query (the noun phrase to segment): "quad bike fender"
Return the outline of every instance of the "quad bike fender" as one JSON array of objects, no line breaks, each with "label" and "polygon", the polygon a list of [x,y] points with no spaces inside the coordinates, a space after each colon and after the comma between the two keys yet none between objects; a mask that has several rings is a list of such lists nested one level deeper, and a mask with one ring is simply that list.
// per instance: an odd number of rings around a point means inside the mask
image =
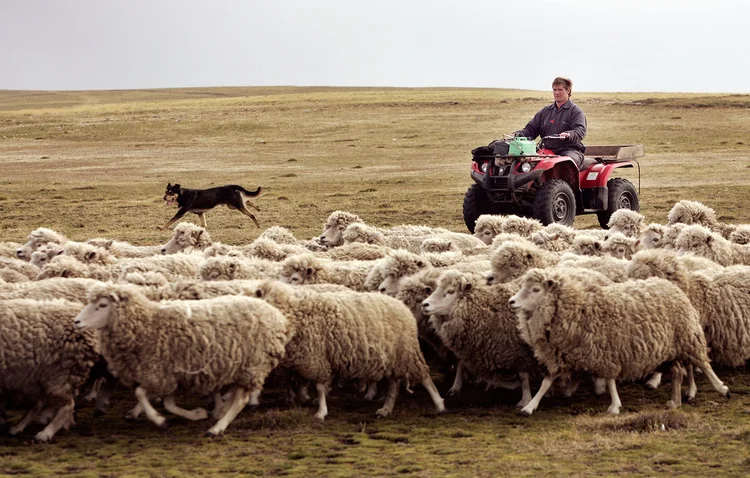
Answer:
[{"label": "quad bike fender", "polygon": [[590,189],[606,187],[613,170],[619,168],[632,168],[635,166],[631,160],[627,162],[607,163],[598,163],[579,173],[579,181],[581,189]]},{"label": "quad bike fender", "polygon": [[544,170],[542,177],[545,182],[554,179],[561,179],[568,183],[575,192],[579,189],[579,172],[577,167],[573,161],[566,157],[556,157],[556,158],[541,161],[534,170]]}]

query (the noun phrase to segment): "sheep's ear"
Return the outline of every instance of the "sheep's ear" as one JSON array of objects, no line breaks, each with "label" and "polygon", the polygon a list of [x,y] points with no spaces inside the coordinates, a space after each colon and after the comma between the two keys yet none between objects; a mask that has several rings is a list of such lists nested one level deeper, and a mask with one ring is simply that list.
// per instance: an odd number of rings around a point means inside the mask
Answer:
[{"label": "sheep's ear", "polygon": [[64,252],[65,251],[61,249],[61,250],[55,252],[55,256],[60,255],[62,255]]},{"label": "sheep's ear", "polygon": [[639,239],[635,242],[634,247],[636,248],[641,244],[641,240]]},{"label": "sheep's ear", "polygon": [[374,232],[368,236],[367,241],[368,243],[372,243],[374,241],[378,239],[379,234],[378,232]]},{"label": "sheep's ear", "polygon": [[547,288],[547,290],[554,290],[558,287],[559,283],[554,279],[547,279],[545,282],[545,284]]},{"label": "sheep's ear", "polygon": [[306,276],[309,277],[313,275],[314,271],[312,267],[307,267],[305,271]]},{"label": "sheep's ear", "polygon": [[96,256],[96,252],[94,251],[89,251],[84,256],[86,260],[91,260],[95,258]]},{"label": "sheep's ear", "polygon": [[200,239],[203,234],[206,231],[203,229],[199,229],[196,236],[196,240]]},{"label": "sheep's ear", "polygon": [[106,249],[108,249],[112,246],[113,242],[113,240],[108,240],[110,241],[105,242],[102,247]]}]

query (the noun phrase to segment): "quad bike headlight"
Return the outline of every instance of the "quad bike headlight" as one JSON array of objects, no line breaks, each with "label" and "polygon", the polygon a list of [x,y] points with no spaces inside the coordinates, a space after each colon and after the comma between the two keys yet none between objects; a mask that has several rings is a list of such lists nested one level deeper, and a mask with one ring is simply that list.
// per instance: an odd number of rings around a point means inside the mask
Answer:
[{"label": "quad bike headlight", "polygon": [[529,172],[532,168],[532,165],[528,162],[526,162],[521,165],[521,172],[525,173]]},{"label": "quad bike headlight", "polygon": [[489,162],[485,162],[481,164],[480,168],[482,172],[486,174],[489,167]]}]

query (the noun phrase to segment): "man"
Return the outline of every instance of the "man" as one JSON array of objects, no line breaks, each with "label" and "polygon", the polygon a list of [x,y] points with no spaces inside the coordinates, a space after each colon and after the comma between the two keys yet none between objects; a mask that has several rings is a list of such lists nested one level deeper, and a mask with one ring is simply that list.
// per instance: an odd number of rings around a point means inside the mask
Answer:
[{"label": "man", "polygon": [[580,169],[584,159],[585,147],[582,143],[587,128],[585,115],[579,107],[569,100],[572,94],[572,81],[565,77],[556,77],[552,84],[554,103],[540,110],[523,129],[515,132],[515,136],[525,137],[533,139],[538,136],[542,137],[550,135],[560,135],[563,139],[549,139],[544,142],[546,148],[551,150],[556,154],[570,157]]}]

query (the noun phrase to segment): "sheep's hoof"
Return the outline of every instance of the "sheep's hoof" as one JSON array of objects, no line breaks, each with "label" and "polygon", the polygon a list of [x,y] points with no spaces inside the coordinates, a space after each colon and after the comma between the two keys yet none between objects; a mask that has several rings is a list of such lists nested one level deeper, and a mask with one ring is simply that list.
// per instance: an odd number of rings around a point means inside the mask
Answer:
[{"label": "sheep's hoof", "polygon": [[608,414],[617,415],[619,414],[620,410],[620,406],[611,405],[608,409],[607,412]]},{"label": "sheep's hoof", "polygon": [[325,415],[320,413],[316,413],[315,415],[314,413],[314,418],[318,420],[323,421],[325,420]]},{"label": "sheep's hoof", "polygon": [[679,403],[678,405],[674,400],[669,400],[666,405],[667,405],[667,408],[672,409],[676,409],[680,407]]},{"label": "sheep's hoof", "polygon": [[456,397],[460,395],[460,389],[456,389],[450,388],[446,394],[446,398],[449,397]]},{"label": "sheep's hoof", "polygon": [[731,398],[731,394],[730,393],[728,389],[725,395],[726,399],[730,399]]},{"label": "sheep's hoof", "polygon": [[158,426],[157,427],[164,429],[167,428],[167,422],[166,418],[162,416],[159,416],[154,419],[154,423]]},{"label": "sheep's hoof", "polygon": [[46,443],[52,438],[53,434],[49,432],[43,431],[38,432],[35,436],[33,441],[41,443]]},{"label": "sheep's hoof", "polygon": [[378,409],[375,413],[375,415],[379,417],[384,418],[389,416],[391,412],[382,408],[380,409]]},{"label": "sheep's hoof", "polygon": [[526,417],[528,417],[532,415],[533,411],[528,409],[529,408],[525,407],[517,411],[518,415]]}]

